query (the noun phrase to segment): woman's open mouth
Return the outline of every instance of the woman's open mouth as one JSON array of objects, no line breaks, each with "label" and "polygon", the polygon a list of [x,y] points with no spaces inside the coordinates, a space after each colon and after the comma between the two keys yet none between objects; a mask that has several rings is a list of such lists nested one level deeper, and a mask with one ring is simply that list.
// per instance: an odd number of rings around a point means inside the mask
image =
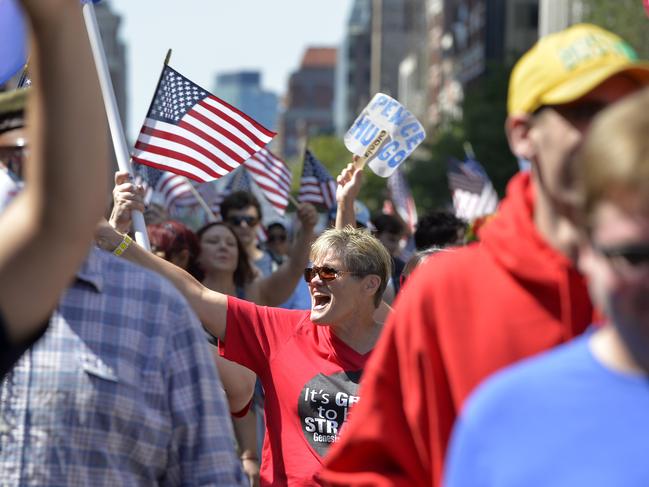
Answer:
[{"label": "woman's open mouth", "polygon": [[321,310],[325,308],[330,302],[332,298],[328,295],[318,294],[313,296],[314,303],[313,305],[313,309],[316,310]]}]

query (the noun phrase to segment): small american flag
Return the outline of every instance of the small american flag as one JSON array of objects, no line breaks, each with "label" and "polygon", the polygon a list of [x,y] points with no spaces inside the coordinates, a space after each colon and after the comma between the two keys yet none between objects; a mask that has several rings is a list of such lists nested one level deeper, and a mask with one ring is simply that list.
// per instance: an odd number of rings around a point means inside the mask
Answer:
[{"label": "small american flag", "polygon": [[289,201],[289,197],[292,181],[292,174],[285,162],[280,159],[271,152],[264,148],[255,154],[244,163],[251,176],[262,191],[264,195],[269,202],[280,215],[284,215]]},{"label": "small american flag", "polygon": [[199,182],[211,181],[219,178],[233,170],[266,145],[276,135],[237,109],[209,93],[170,67],[165,65],[155,95],[136,143],[133,158],[134,162],[173,172]]},{"label": "small american flag", "polygon": [[220,218],[221,217],[220,206],[223,200],[232,193],[238,191],[244,191],[253,193],[252,183],[252,179],[249,173],[244,166],[243,166],[228,175],[224,181],[226,183],[216,190],[216,192],[209,202],[211,210]]},{"label": "small american flag", "polygon": [[[265,214],[269,211],[272,212],[273,208],[268,202],[263,200],[263,192],[257,187],[245,165],[244,165],[227,176],[226,184],[217,191],[216,197],[211,200],[210,208],[217,217],[219,221],[223,218],[220,210],[220,206],[223,200],[232,193],[239,191],[245,191],[254,195],[258,200],[262,208],[262,213]],[[262,224],[257,227],[257,237],[259,242],[265,242],[267,238],[266,231]]]},{"label": "small american flag", "polygon": [[337,183],[320,161],[316,159],[310,151],[306,150],[305,154],[298,201],[302,204],[306,202],[324,205],[328,210],[336,206],[336,191]]},{"label": "small american flag", "polygon": [[409,186],[401,169],[399,168],[388,178],[387,185],[391,201],[383,208],[388,209],[385,213],[391,213],[396,211],[400,217],[408,226],[411,232],[414,232],[418,218],[415,202]]},{"label": "small american flag", "polygon": [[190,187],[190,183],[185,177],[163,171],[158,170],[152,167],[143,167],[139,174],[135,179],[137,183],[143,184],[145,191],[145,204],[149,204],[154,199],[156,194],[163,203],[168,212],[179,206],[192,206],[198,203]]},{"label": "small american flag", "polygon": [[498,196],[486,172],[480,163],[472,159],[462,162],[454,159],[449,161],[448,174],[449,186],[452,192],[453,202],[456,216],[469,221],[495,212],[499,201]]}]

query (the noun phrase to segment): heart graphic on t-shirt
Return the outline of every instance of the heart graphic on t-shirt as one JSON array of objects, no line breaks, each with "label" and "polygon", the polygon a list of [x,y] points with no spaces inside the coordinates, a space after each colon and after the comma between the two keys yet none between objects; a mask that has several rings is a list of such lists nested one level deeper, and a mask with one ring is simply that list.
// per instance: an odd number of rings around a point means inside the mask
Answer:
[{"label": "heart graphic on t-shirt", "polygon": [[307,441],[320,456],[324,456],[331,444],[338,440],[343,423],[348,419],[350,407],[357,403],[359,399],[357,393],[360,379],[361,371],[343,371],[330,375],[318,374],[306,383],[298,399],[298,412],[303,432]]}]

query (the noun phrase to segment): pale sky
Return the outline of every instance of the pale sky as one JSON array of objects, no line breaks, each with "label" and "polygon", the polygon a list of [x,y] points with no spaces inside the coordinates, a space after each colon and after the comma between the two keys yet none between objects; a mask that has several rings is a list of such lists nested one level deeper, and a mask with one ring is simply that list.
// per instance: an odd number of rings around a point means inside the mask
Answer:
[{"label": "pale sky", "polygon": [[128,84],[129,92],[129,139],[135,139],[152,97],[167,49],[172,48],[171,66],[206,89],[212,90],[217,73],[246,69],[259,69],[262,74],[262,86],[281,95],[285,93],[289,75],[297,69],[306,46],[340,46],[353,0],[108,0],[112,10],[122,15],[121,36],[127,43]]}]

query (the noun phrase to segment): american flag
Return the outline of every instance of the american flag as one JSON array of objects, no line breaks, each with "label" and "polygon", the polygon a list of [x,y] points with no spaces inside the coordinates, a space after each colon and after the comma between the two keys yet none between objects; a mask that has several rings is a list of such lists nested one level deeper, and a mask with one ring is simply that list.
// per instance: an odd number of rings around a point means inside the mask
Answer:
[{"label": "american flag", "polygon": [[284,215],[288,204],[292,181],[292,173],[284,162],[268,150],[263,148],[244,163],[251,176],[262,191],[264,195],[269,202],[280,215]]},{"label": "american flag", "polygon": [[336,206],[336,190],[337,184],[335,180],[320,161],[316,159],[310,151],[306,149],[305,154],[302,174],[299,194],[297,199],[301,203],[307,202],[317,204],[321,204],[330,209]]},{"label": "american flag", "polygon": [[449,186],[452,192],[453,202],[456,216],[469,221],[495,212],[499,201],[498,196],[486,172],[480,163],[470,158],[464,162],[451,159],[448,166],[448,174]]},{"label": "american flag", "polygon": [[[244,165],[227,176],[226,184],[217,190],[216,196],[211,200],[210,208],[219,221],[223,218],[220,210],[220,206],[223,200],[232,193],[239,191],[245,191],[253,194],[258,200],[262,208],[262,214],[266,216],[274,211],[274,207],[269,204],[264,198],[261,190],[257,187],[245,165]],[[263,225],[257,227],[257,237],[259,242],[265,242],[267,239],[266,231]]]},{"label": "american flag", "polygon": [[176,207],[191,206],[198,204],[190,186],[191,183],[184,177],[168,172],[158,170],[152,167],[143,166],[136,178],[136,183],[142,184],[145,189],[145,204],[149,204],[153,200],[157,198],[161,200],[165,208],[170,211]]},{"label": "american flag", "polygon": [[237,109],[209,93],[168,66],[165,66],[158,84],[155,95],[136,143],[133,158],[135,162],[173,172],[200,182],[212,181],[230,172],[264,147],[276,135]]},{"label": "american flag", "polygon": [[384,213],[390,214],[396,211],[400,217],[408,226],[411,232],[414,232],[418,218],[415,202],[409,186],[401,169],[397,167],[397,170],[388,178],[387,185],[390,197],[390,201],[386,201],[387,205],[384,205]]},{"label": "american flag", "polygon": [[253,193],[252,183],[252,179],[249,173],[244,166],[243,166],[228,175],[224,185],[217,189],[214,195],[209,202],[211,209],[218,218],[221,218],[220,207],[223,200],[232,193],[238,191],[244,191]]}]

